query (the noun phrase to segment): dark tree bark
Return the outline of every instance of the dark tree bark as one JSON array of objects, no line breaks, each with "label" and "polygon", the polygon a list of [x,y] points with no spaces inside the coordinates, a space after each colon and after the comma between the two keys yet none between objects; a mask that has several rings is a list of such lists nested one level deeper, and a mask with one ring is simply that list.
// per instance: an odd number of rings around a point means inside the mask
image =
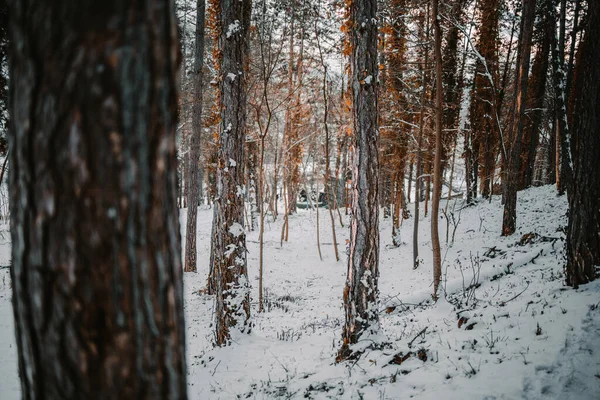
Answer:
[{"label": "dark tree bark", "polygon": [[492,194],[492,178],[495,168],[495,161],[498,149],[502,144],[496,115],[498,78],[498,39],[500,8],[500,0],[482,0],[479,5],[480,15],[478,23],[479,36],[476,46],[478,52],[470,106],[471,128],[465,153],[470,158],[465,160],[467,164],[467,199],[469,203],[476,197],[477,189],[477,175],[479,174],[479,183],[482,196],[486,198]]},{"label": "dark tree bark", "polygon": [[600,62],[600,2],[590,1],[588,5],[588,16],[585,36],[579,50],[572,97],[573,132],[576,139],[574,149],[574,179],[572,187],[568,193],[569,203],[569,219],[566,244],[567,258],[566,275],[568,284],[576,288],[580,285],[593,280],[598,277],[597,267],[600,263],[600,210],[598,203],[600,196],[600,143],[600,70],[597,66]]},{"label": "dark tree bark", "polygon": [[11,1],[10,37],[11,73],[10,182],[13,302],[23,399],[186,399],[186,385],[180,241],[176,195],[175,131],[177,124],[177,74],[179,53],[173,1],[104,2],[80,1],[41,2],[30,0]]},{"label": "dark tree bark", "polygon": [[251,0],[221,0],[218,14],[220,29],[219,33],[221,110],[221,131],[219,137],[219,143],[217,173],[217,195],[214,202],[213,237],[211,252],[216,288],[216,345],[226,345],[230,340],[230,328],[234,327],[243,332],[249,330],[249,284],[247,275],[246,238],[244,228],[244,199],[243,195],[245,155],[246,121],[246,88],[248,41],[248,35],[250,26]]},{"label": "dark tree bark", "polygon": [[567,118],[567,99],[564,54],[565,38],[566,0],[561,0],[559,24],[559,33],[552,46],[552,76],[555,96],[554,101],[556,121],[555,119],[557,154],[557,170],[560,174],[556,176],[558,191],[561,196],[568,189],[572,181],[573,169],[573,162],[571,146],[571,136],[569,130]]},{"label": "dark tree bark", "polygon": [[521,23],[520,46],[519,52],[520,56],[515,81],[515,103],[513,123],[510,152],[505,177],[505,199],[502,232],[502,236],[508,236],[514,233],[516,229],[516,218],[517,192],[520,180],[519,177],[521,153],[521,143],[523,135],[523,123],[526,104],[531,47],[534,21],[535,17],[536,0],[523,0],[523,14]]},{"label": "dark tree bark", "polygon": [[351,71],[353,103],[354,147],[352,174],[352,207],[347,279],[344,291],[345,324],[343,334],[343,343],[337,357],[338,361],[357,356],[359,352],[350,348],[357,343],[363,334],[368,334],[379,329],[377,304],[378,300],[379,219],[378,200],[379,166],[378,98],[378,68],[377,45],[378,37],[377,14],[377,0],[353,0],[350,6],[351,36]]},{"label": "dark tree bark", "polygon": [[196,272],[197,267],[196,258],[197,251],[196,246],[197,209],[198,207],[201,182],[199,180],[199,171],[201,155],[202,118],[203,90],[204,43],[205,9],[205,0],[197,0],[197,12],[195,41],[196,39],[193,78],[194,88],[192,110],[192,131],[189,140],[189,157],[188,176],[185,177],[187,181],[189,176],[188,191],[188,208],[186,234],[185,261],[184,267],[185,272]]},{"label": "dark tree bark", "polygon": [[461,106],[460,102],[462,97],[463,84],[462,69],[460,64],[458,48],[460,39],[460,32],[458,24],[464,24],[465,6],[466,0],[458,0],[451,3],[450,14],[451,21],[446,34],[443,50],[443,75],[442,73],[444,95],[444,102],[446,106],[443,111],[443,125],[446,130],[443,139],[442,170],[446,169],[448,165],[449,154],[458,135],[458,125]]},{"label": "dark tree bark", "polygon": [[8,83],[8,78],[4,73],[4,67],[7,62],[8,42],[8,25],[9,21],[8,16],[8,6],[6,0],[0,0],[0,154],[5,155],[8,149],[7,145],[6,132],[8,125],[8,120],[4,117],[7,115],[8,103],[8,91],[6,90]]},{"label": "dark tree bark", "polygon": [[573,77],[573,71],[575,55],[575,48],[577,40],[577,35],[579,31],[579,17],[581,10],[581,0],[575,0],[575,7],[573,17],[573,26],[570,34],[571,38],[569,53],[569,60],[566,71],[566,87],[565,91],[568,96],[571,92],[571,89]]},{"label": "dark tree bark", "polygon": [[539,38],[539,43],[532,69],[530,88],[528,92],[527,105],[528,112],[524,122],[523,143],[521,174],[521,181],[520,188],[524,189],[531,186],[533,182],[535,160],[537,147],[539,143],[539,130],[544,114],[543,110],[546,91],[546,83],[549,64],[549,60],[550,48],[554,33],[553,15],[551,11],[551,2],[547,1],[540,9],[541,19],[537,29],[537,35]]}]

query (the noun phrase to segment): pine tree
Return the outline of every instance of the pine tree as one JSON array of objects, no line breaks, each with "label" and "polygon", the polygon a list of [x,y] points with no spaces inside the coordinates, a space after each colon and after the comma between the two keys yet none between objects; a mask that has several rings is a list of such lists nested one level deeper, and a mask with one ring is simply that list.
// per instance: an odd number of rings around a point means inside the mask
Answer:
[{"label": "pine tree", "polygon": [[590,1],[588,5],[587,25],[585,27],[585,36],[579,49],[571,100],[572,106],[574,143],[574,173],[572,189],[568,192],[569,206],[569,217],[566,248],[567,256],[566,275],[568,284],[575,288],[598,277],[598,265],[600,265],[600,209],[597,202],[600,197],[600,137],[600,70],[598,66],[600,62],[600,2]]},{"label": "pine tree", "polygon": [[521,179],[520,188],[526,188],[532,185],[534,165],[537,147],[539,143],[539,131],[543,120],[544,114],[543,110],[546,91],[546,82],[548,73],[550,48],[554,32],[553,15],[551,7],[552,0],[544,0],[540,6],[540,19],[536,30],[538,43],[536,55],[533,62],[530,86],[530,90],[528,90],[527,105],[528,112],[524,121],[523,134],[523,140],[521,168]]},{"label": "pine tree", "polygon": [[214,205],[213,230],[211,252],[211,259],[216,287],[216,345],[226,345],[230,339],[230,328],[234,327],[243,332],[249,329],[249,287],[246,254],[246,237],[244,229],[244,176],[246,125],[246,83],[248,44],[248,35],[250,26],[251,0],[223,0],[219,3],[218,14],[219,20],[220,84],[221,120],[217,167],[217,193]]},{"label": "pine tree", "polygon": [[470,109],[471,129],[466,131],[465,144],[465,156],[467,196],[467,202],[471,203],[477,196],[478,174],[480,175],[480,184],[482,196],[487,197],[491,195],[492,177],[495,166],[495,158],[499,141],[498,122],[496,118],[496,92],[498,85],[498,38],[499,0],[482,0],[480,4],[478,24],[479,36],[476,46],[476,65]]},{"label": "pine tree", "polygon": [[13,304],[23,399],[186,399],[186,384],[182,290],[182,271],[176,189],[175,133],[177,125],[177,74],[179,53],[173,1],[167,0],[128,2],[115,1],[97,2],[74,0],[51,2],[20,0],[10,2],[10,110],[12,117],[10,129],[10,182]]},{"label": "pine tree", "polygon": [[350,5],[351,39],[351,80],[353,101],[354,151],[352,173],[352,208],[347,278],[344,293],[345,323],[343,333],[343,343],[337,357],[339,361],[357,356],[359,351],[352,347],[363,336],[377,331],[379,326],[377,305],[378,299],[379,219],[378,204],[379,165],[379,138],[377,114],[378,110],[378,69],[377,46],[378,36],[377,13],[377,0],[353,0]]},{"label": "pine tree", "polygon": [[517,191],[519,183],[519,177],[521,154],[521,145],[523,134],[524,117],[526,105],[531,47],[534,21],[535,17],[536,0],[523,0],[523,14],[521,23],[519,57],[520,61],[516,72],[515,83],[515,91],[514,114],[511,131],[511,142],[508,164],[504,178],[505,192],[505,198],[502,232],[502,236],[508,236],[513,234],[516,229],[516,221]]},{"label": "pine tree", "polygon": [[189,165],[188,170],[189,176],[188,209],[186,233],[185,260],[184,268],[186,272],[196,272],[196,240],[197,210],[199,201],[200,187],[202,184],[199,179],[199,173],[201,150],[202,123],[204,48],[205,8],[205,0],[197,0],[196,5],[196,11],[197,15],[196,20],[195,55],[193,75],[194,84],[194,88],[192,108],[192,133],[189,139]]}]

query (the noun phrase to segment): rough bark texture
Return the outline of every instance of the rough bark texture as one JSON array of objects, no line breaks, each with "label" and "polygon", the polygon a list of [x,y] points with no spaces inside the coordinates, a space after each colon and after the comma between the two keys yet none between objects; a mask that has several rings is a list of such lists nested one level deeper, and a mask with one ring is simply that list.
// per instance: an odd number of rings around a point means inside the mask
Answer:
[{"label": "rough bark texture", "polygon": [[439,285],[441,278],[441,255],[438,226],[439,216],[439,206],[441,194],[442,172],[441,173],[442,155],[442,118],[443,114],[442,59],[441,49],[442,35],[439,20],[438,0],[432,0],[433,25],[434,29],[434,53],[436,65],[436,91],[435,114],[435,127],[436,131],[435,142],[435,156],[433,170],[433,192],[431,218],[431,235],[433,254],[433,298],[437,299]]},{"label": "rough bark texture", "polygon": [[176,193],[175,136],[177,108],[176,74],[179,54],[173,4],[172,0],[127,2],[109,1],[100,3],[88,0],[51,2],[20,0],[11,2],[11,74],[10,183],[13,302],[23,399],[186,399],[186,386],[180,243]]},{"label": "rough bark texture", "polygon": [[0,0],[0,154],[5,155],[7,150],[7,145],[6,132],[8,124],[7,118],[5,118],[8,105],[7,77],[4,73],[4,66],[7,62],[8,40],[8,6],[5,0]]},{"label": "rough bark texture", "polygon": [[498,85],[498,30],[500,11],[499,0],[481,0],[480,5],[480,14],[478,24],[479,36],[476,46],[477,53],[474,80],[470,106],[471,126],[472,132],[468,134],[465,150],[467,175],[467,200],[470,204],[477,194],[477,176],[479,173],[481,194],[485,199],[492,194],[492,178],[495,168],[495,160],[500,142],[500,134],[496,114],[496,93]]},{"label": "rough bark texture", "polygon": [[347,279],[344,294],[345,322],[343,334],[343,344],[338,354],[338,361],[357,355],[357,351],[353,347],[363,335],[367,335],[378,330],[378,260],[379,256],[378,201],[379,168],[378,151],[379,137],[377,116],[378,90],[378,71],[377,48],[378,33],[377,20],[377,0],[355,0],[350,4],[351,32],[351,73],[353,102],[354,150],[352,176],[352,207]]},{"label": "rough bark texture", "polygon": [[519,184],[520,159],[521,151],[521,144],[523,133],[523,124],[527,94],[529,69],[533,27],[535,16],[535,6],[536,0],[523,0],[523,15],[521,25],[520,60],[517,71],[515,93],[515,104],[513,124],[513,135],[507,169],[504,177],[505,181],[505,199],[502,232],[502,236],[508,236],[513,234],[516,229],[516,218],[517,192]]},{"label": "rough bark texture", "polygon": [[196,255],[197,251],[196,246],[196,240],[197,212],[201,183],[199,179],[199,173],[201,153],[202,118],[204,47],[205,5],[205,0],[197,0],[197,10],[195,43],[195,55],[193,77],[194,92],[193,93],[192,116],[192,125],[191,135],[189,138],[189,158],[188,175],[185,180],[189,180],[188,185],[188,208],[186,234],[185,259],[184,267],[186,272],[196,272]]},{"label": "rough bark texture", "polygon": [[553,16],[548,7],[548,0],[541,10],[542,18],[539,23],[537,30],[537,34],[539,42],[532,69],[530,88],[528,91],[527,106],[528,112],[525,118],[524,124],[522,157],[521,168],[521,179],[520,188],[524,189],[531,186],[533,182],[535,157],[537,148],[539,143],[539,132],[544,114],[543,109],[546,90],[546,81],[549,64],[549,59],[550,47],[553,37],[554,31]]},{"label": "rough bark texture", "polygon": [[250,24],[251,0],[221,0],[219,14],[220,21],[219,48],[221,56],[220,68],[221,74],[220,86],[221,94],[221,128],[219,139],[217,174],[217,194],[214,205],[213,229],[214,233],[211,251],[216,287],[216,345],[226,345],[230,340],[230,328],[234,327],[243,332],[249,329],[249,284],[247,276],[247,260],[246,237],[244,229],[244,176],[246,125],[246,89],[248,38]]},{"label": "rough bark texture", "polygon": [[598,66],[600,62],[600,2],[590,1],[588,5],[588,18],[585,36],[579,52],[576,69],[572,99],[573,109],[573,130],[575,141],[574,185],[568,193],[569,201],[569,218],[566,247],[567,253],[567,264],[566,269],[567,283],[575,288],[598,277],[597,269],[600,264],[600,172],[600,133],[600,70]]},{"label": "rough bark texture", "polygon": [[449,162],[449,153],[454,147],[453,145],[457,138],[463,86],[464,82],[462,70],[464,69],[460,64],[458,47],[460,40],[460,32],[458,24],[464,24],[464,17],[466,10],[466,0],[458,0],[447,4],[451,22],[449,24],[445,37],[445,43],[443,47],[443,78],[444,102],[446,105],[443,111],[443,125],[446,130],[443,139],[442,169],[445,170],[448,166]]},{"label": "rough bark texture", "polygon": [[557,176],[556,175],[558,191],[562,196],[572,182],[573,170],[573,162],[571,146],[571,138],[567,118],[567,99],[565,69],[564,56],[566,0],[561,0],[559,31],[559,35],[555,40],[552,47],[552,77],[555,96],[554,100],[555,112],[557,163],[556,162]]}]

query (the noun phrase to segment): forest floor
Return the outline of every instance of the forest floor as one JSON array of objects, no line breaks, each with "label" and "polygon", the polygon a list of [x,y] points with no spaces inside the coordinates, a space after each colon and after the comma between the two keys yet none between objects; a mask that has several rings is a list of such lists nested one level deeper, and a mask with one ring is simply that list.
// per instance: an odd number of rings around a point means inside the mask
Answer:
[{"label": "forest floor", "polygon": [[[185,304],[189,399],[234,399],[238,398],[379,399],[600,399],[600,280],[576,290],[564,286],[564,231],[566,227],[566,196],[557,197],[552,186],[530,189],[519,193],[517,233],[510,237],[500,237],[502,212],[499,197],[459,211],[463,201],[450,202],[448,213],[453,210],[457,228],[450,224],[449,243],[446,243],[446,219],[440,220],[443,262],[444,298],[434,304],[431,299],[432,283],[430,221],[428,216],[420,221],[420,268],[412,270],[412,217],[404,221],[400,230],[401,246],[392,247],[390,219],[381,219],[380,288],[382,333],[389,344],[381,350],[368,351],[357,361],[334,364],[343,322],[342,292],[346,276],[345,242],[348,237],[348,218],[344,216],[344,229],[335,218],[341,261],[335,262],[329,213],[322,208],[319,213],[322,261],[317,251],[316,214],[305,209],[290,217],[289,241],[280,245],[282,218],[266,223],[265,264],[265,312],[258,314],[258,232],[248,232],[249,272],[252,288],[252,333],[235,335],[229,347],[213,348],[213,298],[201,293],[205,286],[209,258],[212,211],[203,207],[199,212],[198,239],[199,272],[185,275]],[[20,398],[8,269],[0,270],[0,398],[8,400]],[[0,240],[0,265],[8,265],[10,245],[6,232]],[[180,220],[184,231],[186,214],[183,209]]]}]

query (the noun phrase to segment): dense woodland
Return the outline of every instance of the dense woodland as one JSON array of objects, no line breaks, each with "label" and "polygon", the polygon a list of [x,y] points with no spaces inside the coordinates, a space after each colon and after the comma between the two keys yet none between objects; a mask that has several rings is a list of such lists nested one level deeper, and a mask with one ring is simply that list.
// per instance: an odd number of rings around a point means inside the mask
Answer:
[{"label": "dense woodland", "polygon": [[[316,252],[333,251],[336,260],[347,263],[346,285],[338,300],[344,307],[343,329],[333,363],[359,359],[368,349],[386,347],[386,340],[367,340],[380,335],[379,300],[381,224],[391,225],[392,244],[411,254],[412,263],[402,268],[429,270],[433,302],[447,295],[443,286],[443,248],[459,217],[455,199],[466,209],[499,197],[503,205],[502,225],[492,227],[503,236],[514,235],[519,225],[520,190],[554,184],[557,196],[568,196],[563,283],[575,289],[598,278],[600,259],[600,1],[589,0],[253,0],[67,1],[0,0],[0,151],[5,157],[0,178],[8,176],[12,253],[11,276],[22,395],[25,399],[128,398],[186,398],[183,275],[198,271],[197,235],[180,236],[178,212],[187,209],[185,232],[197,232],[197,209],[210,206],[213,214],[209,271],[202,294],[214,297],[214,346],[232,345],[232,335],[252,332],[252,312],[265,313],[263,280],[265,225],[282,220],[279,247],[287,246],[292,218],[302,207],[316,212]],[[258,299],[250,298],[247,232],[258,232]],[[419,221],[430,214],[430,247],[420,246]],[[402,224],[414,227],[410,246],[403,246],[398,231]],[[331,232],[333,246],[321,248],[319,225]],[[432,251],[432,264],[422,262],[422,251]],[[342,230],[350,230],[347,244],[337,240]]]}]

